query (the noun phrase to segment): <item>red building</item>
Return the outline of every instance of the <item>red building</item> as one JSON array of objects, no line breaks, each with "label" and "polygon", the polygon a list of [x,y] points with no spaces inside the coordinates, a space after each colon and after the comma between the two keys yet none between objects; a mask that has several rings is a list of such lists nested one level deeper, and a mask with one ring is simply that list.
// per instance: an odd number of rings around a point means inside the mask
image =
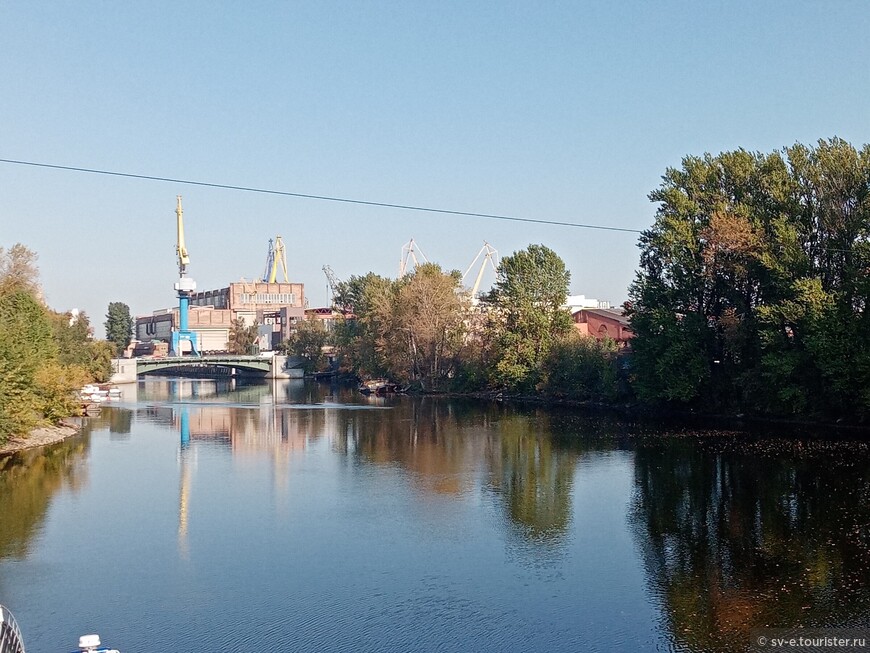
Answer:
[{"label": "red building", "polygon": [[633,336],[628,320],[622,309],[595,309],[589,308],[575,311],[572,315],[575,327],[579,333],[602,340],[608,337],[616,342],[619,347],[626,347]]}]

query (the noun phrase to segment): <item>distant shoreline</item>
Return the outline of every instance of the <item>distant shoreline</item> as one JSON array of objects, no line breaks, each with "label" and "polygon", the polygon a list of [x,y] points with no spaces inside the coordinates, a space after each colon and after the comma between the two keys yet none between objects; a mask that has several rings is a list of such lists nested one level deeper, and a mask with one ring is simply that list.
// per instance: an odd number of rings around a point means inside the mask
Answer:
[{"label": "distant shoreline", "polygon": [[11,437],[5,444],[0,445],[0,457],[10,455],[25,450],[57,443],[77,434],[82,430],[82,422],[73,419],[64,419],[59,425],[38,428],[33,430],[26,436]]}]

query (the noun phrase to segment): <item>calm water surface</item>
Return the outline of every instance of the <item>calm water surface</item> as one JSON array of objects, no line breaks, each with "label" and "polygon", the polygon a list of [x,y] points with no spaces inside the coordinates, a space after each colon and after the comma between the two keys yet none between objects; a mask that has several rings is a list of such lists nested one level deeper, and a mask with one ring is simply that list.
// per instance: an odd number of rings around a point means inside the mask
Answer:
[{"label": "calm water surface", "polygon": [[0,602],[10,607],[21,625],[28,653],[52,653],[74,649],[78,636],[92,631],[123,652],[308,651],[746,651],[753,626],[870,626],[870,452],[863,441],[654,428],[560,410],[405,397],[369,400],[347,390],[299,382],[243,386],[221,381],[151,379],[125,389],[125,401],[93,420],[84,434],[52,447],[0,460]]}]

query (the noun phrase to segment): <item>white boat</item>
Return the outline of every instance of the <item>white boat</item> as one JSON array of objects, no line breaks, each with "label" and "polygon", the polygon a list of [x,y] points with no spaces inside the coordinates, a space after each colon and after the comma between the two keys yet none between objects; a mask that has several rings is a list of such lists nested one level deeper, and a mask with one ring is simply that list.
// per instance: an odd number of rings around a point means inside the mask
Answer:
[{"label": "white boat", "polygon": [[[25,653],[24,643],[18,626],[11,612],[5,607],[0,604],[0,653]],[[102,647],[99,636],[95,634],[81,636],[75,653],[120,653],[119,651],[106,647]]]},{"label": "white boat", "polygon": [[102,403],[108,401],[121,401],[121,390],[114,386],[101,386],[93,384],[89,384],[82,387],[79,392],[80,398],[84,401],[88,401],[94,403]]}]

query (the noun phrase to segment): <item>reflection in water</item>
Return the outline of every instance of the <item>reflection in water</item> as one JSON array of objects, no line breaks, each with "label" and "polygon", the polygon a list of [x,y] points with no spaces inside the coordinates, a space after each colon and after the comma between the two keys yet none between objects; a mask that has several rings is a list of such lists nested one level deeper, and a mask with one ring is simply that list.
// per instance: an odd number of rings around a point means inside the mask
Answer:
[{"label": "reflection in water", "polygon": [[751,627],[828,627],[840,625],[870,626],[870,486],[868,446],[865,442],[711,440],[669,439],[638,445],[636,457],[636,496],[634,511],[637,536],[651,583],[663,605],[672,640],[692,651],[745,651]]},{"label": "reflection in water", "polygon": [[184,406],[181,410],[179,421],[180,436],[179,463],[181,468],[179,494],[179,515],[178,536],[179,550],[185,558],[189,556],[189,550],[187,538],[188,526],[188,512],[190,489],[191,466],[190,457],[190,435],[189,412],[188,407]]},{"label": "reflection in water", "polygon": [[[295,382],[237,385],[231,380],[151,379],[138,394],[145,405],[143,417],[153,422],[168,424],[182,435],[182,441],[228,447],[235,456],[270,454],[273,462],[275,488],[287,484],[287,467],[294,452],[302,452],[320,439],[326,439],[335,452],[369,464],[399,465],[422,495],[460,496],[485,489],[505,509],[507,527],[532,542],[558,544],[570,521],[573,477],[579,454],[575,443],[571,448],[550,439],[548,416],[543,412],[531,416],[497,403],[483,409],[479,404],[427,398],[366,398],[352,388]],[[182,449],[179,534],[182,539],[187,527],[190,486],[189,454]]]},{"label": "reflection in water", "polygon": [[25,451],[0,459],[0,506],[2,510],[0,521],[0,559],[7,557],[22,557],[27,555],[30,543],[44,520],[53,496],[64,487],[77,491],[87,482],[87,472],[84,464],[89,446],[89,435],[85,434],[68,439],[58,444]]},{"label": "reflection in water", "polygon": [[491,487],[503,497],[511,520],[524,536],[533,541],[556,544],[568,529],[571,513],[571,495],[577,455],[574,451],[560,448],[549,435],[550,429],[527,419],[510,419],[501,421],[495,434],[487,438],[487,458],[489,462]]},{"label": "reflection in water", "polygon": [[340,450],[353,452],[359,458],[378,464],[399,465],[408,471],[415,486],[424,493],[458,495],[482,489],[492,492],[507,513],[507,524],[531,542],[556,544],[567,529],[570,520],[572,483],[578,454],[573,450],[557,445],[547,434],[548,426],[504,406],[494,405],[482,409],[480,405],[427,398],[396,401],[389,412],[347,412],[342,414]]},{"label": "reflection in water", "polygon": [[[752,627],[870,625],[870,445],[860,442],[737,437],[732,434],[653,432],[607,417],[582,417],[575,411],[413,397],[364,398],[352,389],[300,383],[251,384],[166,379],[141,383],[136,404],[107,407],[91,424],[106,431],[0,461],[0,557],[26,558],[0,567],[19,588],[33,581],[32,615],[50,604],[67,605],[82,581],[79,572],[91,564],[113,591],[88,595],[120,604],[114,594],[136,588],[135,613],[102,606],[99,615],[117,625],[138,622],[137,645],[162,632],[191,652],[218,650],[236,634],[224,617],[228,608],[255,627],[244,636],[282,639],[272,650],[350,650],[357,641],[333,639],[338,631],[374,645],[391,638],[384,650],[445,648],[444,631],[470,650],[618,650],[743,651]],[[43,559],[34,543],[52,499],[63,487],[81,488],[87,458],[95,481],[80,495],[83,506],[105,509],[107,537],[91,548],[93,533],[47,528],[65,539]],[[42,563],[70,544],[85,564],[56,565],[41,578]],[[139,483],[119,484],[119,496],[106,498],[101,481],[140,469]],[[176,454],[179,480],[155,487],[173,473]],[[198,564],[173,565],[191,554],[195,550]],[[153,556],[154,565],[126,564]],[[64,634],[69,623],[46,626]]]},{"label": "reflection in water", "polygon": [[[410,477],[418,489],[426,493],[455,495],[471,490],[469,470],[473,468],[480,449],[480,442],[462,436],[461,416],[450,405],[424,398],[418,401],[400,403],[394,402],[383,404],[393,409],[382,411],[351,411],[342,413],[339,428],[345,439],[342,448],[352,451],[358,460],[379,464],[399,465],[411,473]],[[380,397],[379,402],[391,401]]]},{"label": "reflection in water", "polygon": [[[191,494],[194,483],[197,448],[201,446],[227,448],[235,456],[259,456],[266,453],[272,461],[273,486],[280,497],[287,493],[289,460],[295,452],[301,452],[325,433],[337,432],[337,410],[316,408],[322,401],[323,388],[296,380],[267,383],[247,383],[228,378],[216,379],[185,379],[156,377],[141,383],[138,395],[141,406],[135,413],[143,420],[168,427],[179,434],[178,548],[184,558],[189,555],[188,537],[191,515]],[[118,421],[117,412],[132,413],[120,407],[112,407],[106,411],[109,420]]]}]

